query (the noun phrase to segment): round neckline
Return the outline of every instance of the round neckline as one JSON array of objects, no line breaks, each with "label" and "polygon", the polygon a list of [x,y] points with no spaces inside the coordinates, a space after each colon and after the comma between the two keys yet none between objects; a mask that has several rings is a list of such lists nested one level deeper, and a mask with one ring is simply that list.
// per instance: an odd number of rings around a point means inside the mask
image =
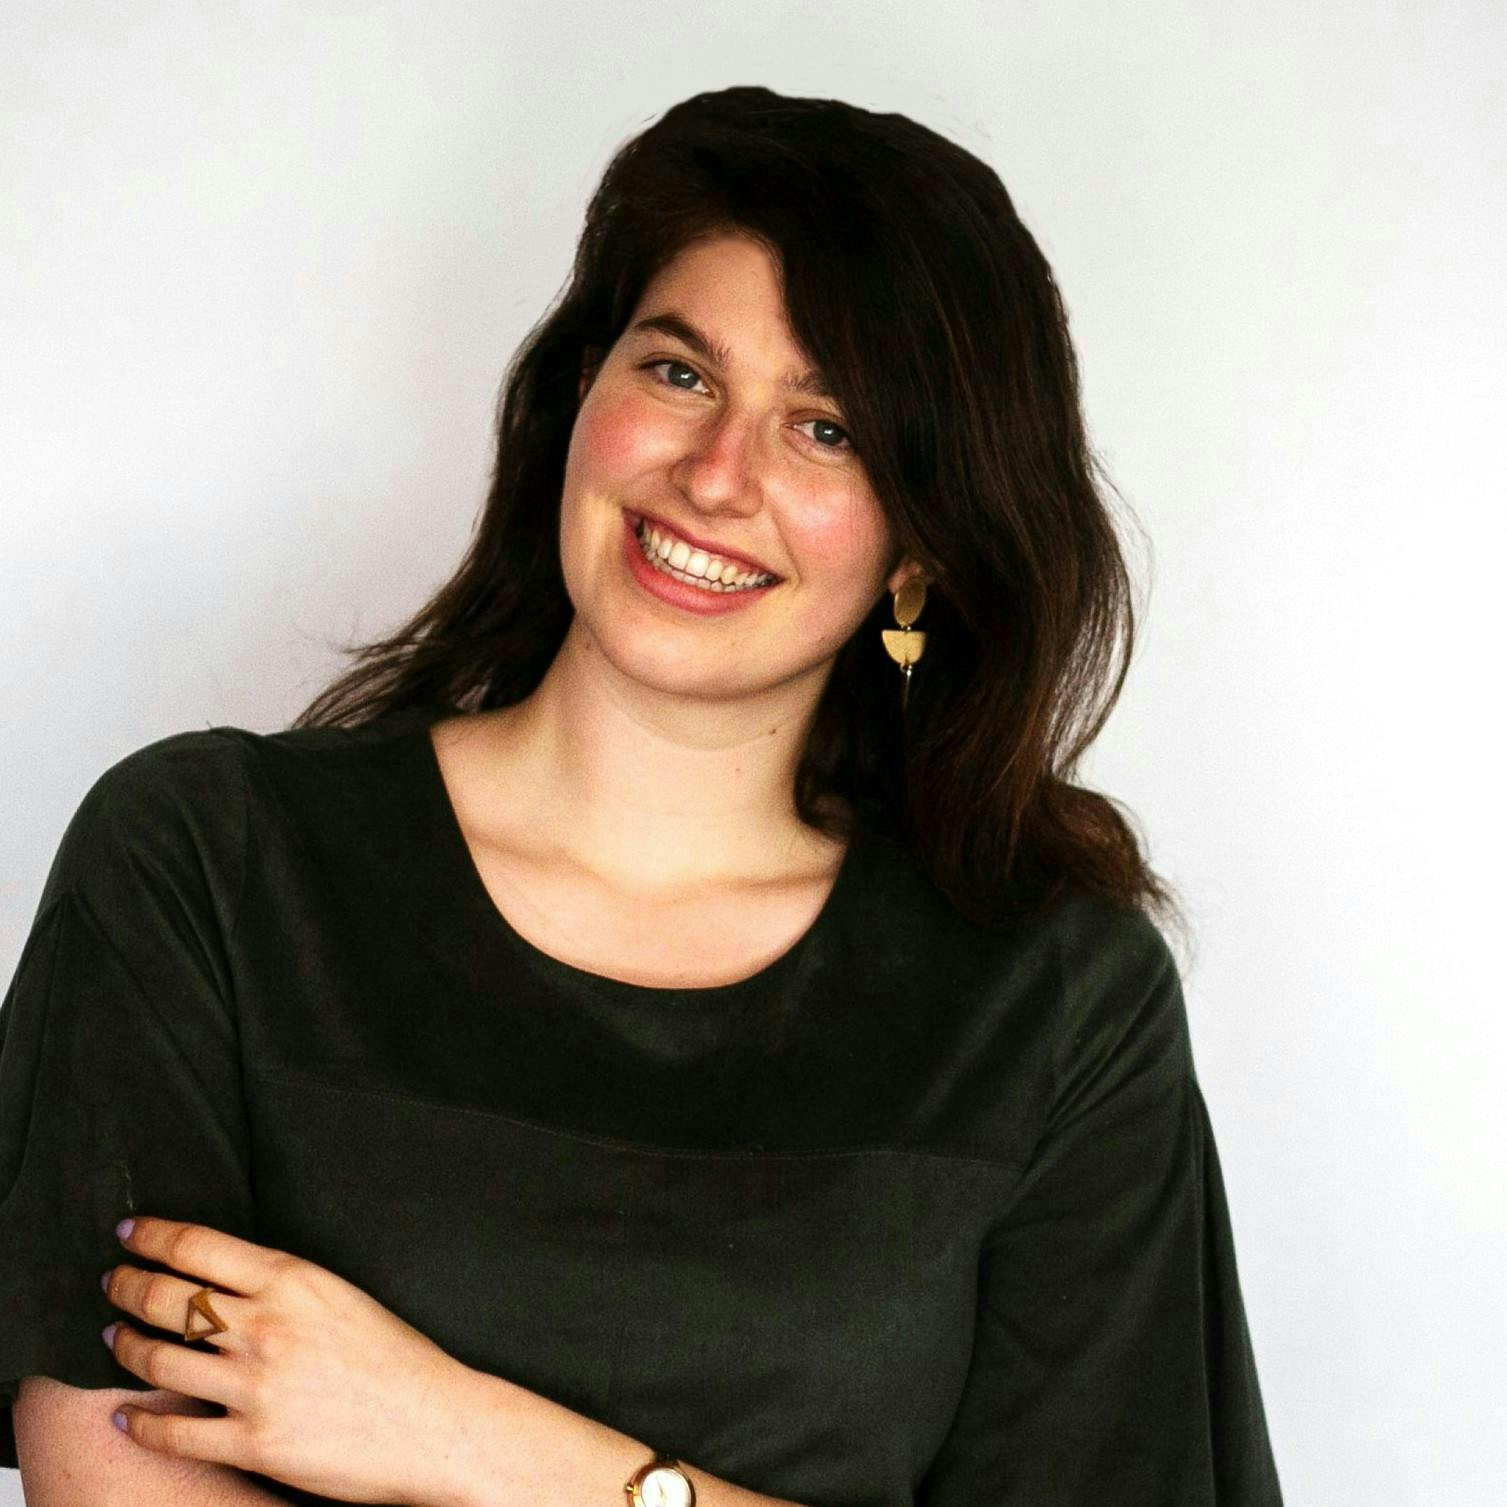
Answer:
[{"label": "round neckline", "polygon": [[852,834],[824,901],[812,921],[778,956],[748,976],[725,983],[699,986],[641,984],[580,967],[550,954],[521,934],[511,923],[486,886],[450,794],[430,729],[437,718],[424,721],[411,733],[444,847],[460,871],[456,892],[482,929],[528,959],[537,970],[561,983],[605,995],[637,1001],[652,999],[676,1004],[721,1003],[777,986],[794,970],[821,935],[829,929],[852,881],[856,854],[866,830],[861,808],[856,809]]}]

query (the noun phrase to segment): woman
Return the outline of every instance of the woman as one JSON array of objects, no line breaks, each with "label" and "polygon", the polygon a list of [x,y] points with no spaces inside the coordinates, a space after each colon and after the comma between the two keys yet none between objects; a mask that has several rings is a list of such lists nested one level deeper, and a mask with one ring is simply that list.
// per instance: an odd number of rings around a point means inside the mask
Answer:
[{"label": "woman", "polygon": [[136,751],[95,784],[65,836],[4,1011],[0,1235],[8,1319],[0,1353],[23,1459],[51,1470],[44,1419],[106,1387],[156,1390],[126,1420],[132,1468],[193,1467],[228,1500],[762,1504],[1279,1503],[1215,1147],[1193,1067],[1177,966],[1151,915],[1173,907],[1113,804],[1070,780],[1120,688],[1133,636],[1127,572],[1088,458],[1066,321],[1049,269],[992,170],[907,118],[740,87],[687,100],[618,152],[590,205],[569,290],[519,352],[503,395],[495,486],[456,577],[280,733],[185,732]]}]

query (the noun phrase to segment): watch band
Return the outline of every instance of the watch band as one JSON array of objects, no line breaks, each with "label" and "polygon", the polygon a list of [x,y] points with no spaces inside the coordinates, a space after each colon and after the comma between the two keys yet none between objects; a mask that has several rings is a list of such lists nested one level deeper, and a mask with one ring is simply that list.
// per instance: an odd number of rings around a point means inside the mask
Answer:
[{"label": "watch band", "polygon": [[[696,1498],[694,1486],[675,1457],[656,1450],[650,1459],[636,1470],[624,1486],[628,1503],[633,1507],[694,1507]],[[645,1495],[644,1488],[650,1476],[659,1473],[658,1480],[649,1484],[651,1495]]]}]

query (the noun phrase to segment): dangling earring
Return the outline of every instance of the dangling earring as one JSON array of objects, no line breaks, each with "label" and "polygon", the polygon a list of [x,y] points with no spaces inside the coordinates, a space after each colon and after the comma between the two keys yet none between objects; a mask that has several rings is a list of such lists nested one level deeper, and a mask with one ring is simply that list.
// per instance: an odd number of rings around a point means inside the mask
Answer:
[{"label": "dangling earring", "polygon": [[924,607],[926,596],[926,584],[919,575],[911,575],[893,595],[893,612],[899,628],[881,630],[884,647],[891,658],[901,669],[904,678],[902,688],[902,714],[906,706],[912,668],[920,659],[925,648],[926,632],[911,629]]}]

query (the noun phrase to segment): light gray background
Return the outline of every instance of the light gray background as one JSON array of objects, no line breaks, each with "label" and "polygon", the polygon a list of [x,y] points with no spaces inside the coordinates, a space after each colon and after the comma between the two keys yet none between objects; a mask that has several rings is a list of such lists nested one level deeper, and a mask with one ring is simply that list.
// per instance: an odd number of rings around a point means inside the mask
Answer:
[{"label": "light gray background", "polygon": [[213,723],[282,726],[337,667],[333,643],[393,626],[457,563],[486,483],[493,402],[506,357],[560,288],[587,195],[612,150],[676,99],[745,82],[907,112],[995,165],[1056,270],[1070,307],[1093,436],[1154,541],[1144,638],[1124,696],[1086,775],[1133,808],[1200,925],[1201,951],[1186,976],[1197,1062],[1218,1135],[1275,1448],[1290,1507],[1501,1501],[1507,1433],[1503,1123],[1501,667],[1503,311],[1505,14],[1501,3],[1157,3],[491,4],[83,3],[10,3],[0,17],[0,682],[12,729],[0,753],[0,975],[13,972],[51,854],[80,795],[107,764],[152,738]]}]

